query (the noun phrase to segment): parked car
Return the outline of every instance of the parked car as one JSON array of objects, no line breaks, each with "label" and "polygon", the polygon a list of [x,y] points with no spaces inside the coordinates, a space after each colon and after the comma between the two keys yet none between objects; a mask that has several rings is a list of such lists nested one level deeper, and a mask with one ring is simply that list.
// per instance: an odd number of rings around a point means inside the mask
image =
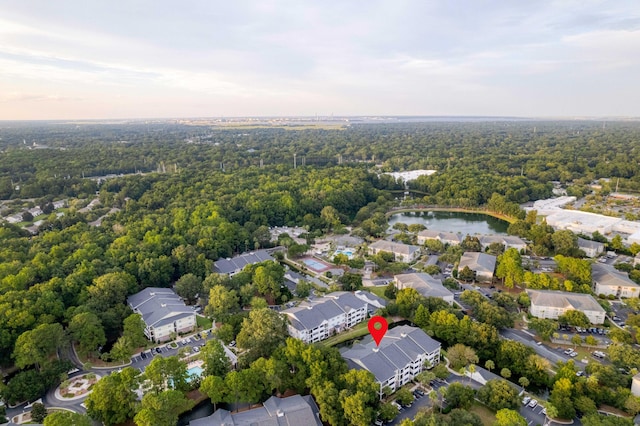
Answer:
[{"label": "parked car", "polygon": [[538,403],[537,400],[533,399],[528,403],[528,407],[533,408],[535,408],[536,407]]},{"label": "parked car", "polygon": [[526,406],[531,400],[531,397],[527,396],[525,396],[522,401],[522,404]]}]

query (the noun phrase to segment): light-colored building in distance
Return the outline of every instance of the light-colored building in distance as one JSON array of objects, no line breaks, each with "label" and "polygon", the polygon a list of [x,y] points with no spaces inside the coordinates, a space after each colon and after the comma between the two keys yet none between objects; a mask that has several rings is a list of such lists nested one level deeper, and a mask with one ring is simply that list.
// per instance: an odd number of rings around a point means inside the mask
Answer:
[{"label": "light-colored building in distance", "polygon": [[579,311],[584,313],[592,324],[603,324],[605,318],[606,312],[593,296],[586,294],[546,290],[534,290],[530,289],[526,291],[531,301],[530,314],[538,318],[549,319],[556,319],[560,316],[571,310]]},{"label": "light-colored building in distance", "polygon": [[192,307],[187,307],[182,300],[172,289],[149,287],[140,292],[128,297],[127,301],[134,313],[140,314],[146,326],[144,332],[148,339],[157,342],[162,342],[171,340],[172,334],[186,333],[194,330],[196,326],[196,315]]},{"label": "light-colored building in distance", "polygon": [[626,273],[619,271],[610,265],[595,263],[592,266],[592,275],[593,287],[595,294],[599,295],[601,294],[606,296],[611,295],[618,297],[632,298],[640,296],[640,286],[631,280]]},{"label": "light-colored building in distance", "polygon": [[431,240],[435,240],[439,241],[443,244],[447,245],[459,245],[464,238],[459,234],[451,232],[440,231],[434,230],[423,230],[417,234],[417,240],[418,244],[423,245],[426,241]]},{"label": "light-colored building in distance", "polygon": [[463,270],[466,265],[469,269],[475,273],[475,279],[478,281],[492,281],[496,263],[496,256],[478,252],[465,252],[461,258],[458,267],[458,273]]},{"label": "light-colored building in distance", "polygon": [[586,256],[592,258],[598,257],[602,253],[604,252],[605,246],[603,243],[595,241],[589,240],[584,239],[579,237],[577,241],[578,248],[584,251]]},{"label": "light-colored building in distance", "polygon": [[375,377],[380,386],[380,394],[382,398],[382,389],[387,385],[394,391],[412,380],[426,368],[425,364],[432,366],[439,364],[441,344],[429,336],[419,328],[405,325],[393,328],[387,331],[378,347],[370,336],[364,339],[362,343],[355,344],[352,348],[342,350],[341,354],[351,368],[364,369],[372,373]]},{"label": "light-colored building in distance", "polygon": [[368,250],[370,254],[375,255],[381,252],[388,252],[393,254],[396,261],[407,263],[410,263],[416,260],[420,254],[420,247],[418,246],[399,243],[383,240],[379,240],[369,245]]},{"label": "light-colored building in distance", "polygon": [[394,282],[397,289],[400,290],[407,288],[413,288],[420,294],[425,297],[433,297],[440,298],[450,304],[453,304],[454,294],[443,286],[441,280],[437,279],[426,273],[411,273],[409,274],[402,274],[394,276]]},{"label": "light-colored building in distance", "polygon": [[350,292],[333,292],[323,297],[303,302],[299,305],[281,312],[289,318],[288,331],[291,336],[307,343],[318,342],[344,330],[350,328],[366,319],[368,302],[360,299]]}]

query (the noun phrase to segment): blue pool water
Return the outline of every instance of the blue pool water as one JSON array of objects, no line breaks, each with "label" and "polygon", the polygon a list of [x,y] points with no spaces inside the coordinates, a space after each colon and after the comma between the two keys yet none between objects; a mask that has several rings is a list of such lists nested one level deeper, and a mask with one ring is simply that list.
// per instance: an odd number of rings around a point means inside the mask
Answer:
[{"label": "blue pool water", "polygon": [[199,366],[196,366],[189,368],[187,371],[190,377],[191,376],[201,376],[203,372],[203,368]]},{"label": "blue pool water", "polygon": [[347,256],[350,260],[353,257],[354,253],[354,252],[352,249],[348,248],[344,249],[339,249],[334,252],[334,256],[335,256],[339,254],[343,254]]}]

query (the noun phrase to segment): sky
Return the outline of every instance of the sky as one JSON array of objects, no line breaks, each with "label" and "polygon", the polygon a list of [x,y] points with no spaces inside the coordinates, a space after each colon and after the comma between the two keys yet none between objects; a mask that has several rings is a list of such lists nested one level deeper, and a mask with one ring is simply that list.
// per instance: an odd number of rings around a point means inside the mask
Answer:
[{"label": "sky", "polygon": [[637,0],[598,1],[482,0],[341,0],[307,1],[130,0],[124,1],[75,0],[3,0],[0,4],[0,120],[151,118],[264,116],[423,115],[553,117],[640,117],[640,9]]}]

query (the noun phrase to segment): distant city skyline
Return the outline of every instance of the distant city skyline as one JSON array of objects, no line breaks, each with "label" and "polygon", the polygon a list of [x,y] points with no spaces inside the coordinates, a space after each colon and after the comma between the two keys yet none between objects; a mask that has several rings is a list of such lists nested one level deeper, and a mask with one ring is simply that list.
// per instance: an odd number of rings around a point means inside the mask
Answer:
[{"label": "distant city skyline", "polygon": [[327,2],[265,0],[232,2],[190,1],[178,3],[166,1],[101,2],[70,0],[63,2],[5,0],[0,5],[0,120],[22,120],[282,116],[469,116],[546,117],[640,117],[640,83],[640,9],[635,1],[564,0],[515,2],[511,1],[464,0],[457,2],[420,0]]}]

